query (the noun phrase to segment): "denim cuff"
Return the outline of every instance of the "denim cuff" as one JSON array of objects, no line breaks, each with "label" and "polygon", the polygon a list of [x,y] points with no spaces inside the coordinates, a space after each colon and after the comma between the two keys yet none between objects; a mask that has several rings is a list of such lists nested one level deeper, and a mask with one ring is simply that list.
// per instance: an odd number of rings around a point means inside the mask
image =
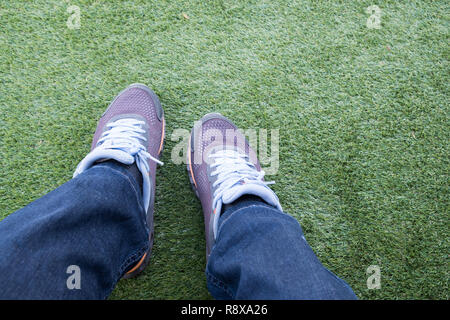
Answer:
[{"label": "denim cuff", "polygon": [[260,201],[258,197],[253,197],[249,198],[245,198],[241,200],[236,201],[224,211],[219,219],[218,228],[220,228],[223,223],[235,212],[243,208],[252,206],[256,206],[278,210],[277,208],[268,204],[264,201],[261,199]]},{"label": "denim cuff", "polygon": [[93,168],[103,167],[104,168],[112,169],[119,172],[127,177],[130,181],[133,186],[136,190],[141,190],[141,188],[136,180],[133,175],[128,168],[128,165],[125,165],[118,162],[114,160],[107,160],[107,161],[96,163],[90,168],[87,171]]}]

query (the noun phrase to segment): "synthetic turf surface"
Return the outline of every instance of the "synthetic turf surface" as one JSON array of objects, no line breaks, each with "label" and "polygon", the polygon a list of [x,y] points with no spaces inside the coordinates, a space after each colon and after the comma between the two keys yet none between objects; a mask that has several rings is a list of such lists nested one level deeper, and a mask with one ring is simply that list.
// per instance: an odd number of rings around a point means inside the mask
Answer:
[{"label": "synthetic turf surface", "polygon": [[[280,167],[277,174],[269,177],[277,182],[273,187],[287,212],[298,219],[312,248],[327,267],[349,283],[361,299],[448,299],[449,207],[448,159],[449,125],[448,95],[449,89],[449,6],[447,1],[230,1],[4,1],[0,3],[0,219],[69,180],[75,167],[88,151],[97,120],[114,96],[131,82],[147,83],[160,97],[166,114],[167,132],[163,166],[158,171],[156,201],[156,240],[151,264],[140,278],[120,282],[112,295],[111,299],[198,299],[211,298],[206,288],[203,222],[200,205],[191,190],[184,165],[173,164],[170,152],[178,142],[170,140],[174,129],[188,129],[205,113],[217,111],[231,118],[242,128],[280,129]],[[372,264],[381,268],[381,290],[368,290],[366,270]],[[81,10],[81,29],[71,30],[66,26],[68,5],[78,5]],[[368,29],[366,7],[377,4],[381,10],[381,29]]]}]

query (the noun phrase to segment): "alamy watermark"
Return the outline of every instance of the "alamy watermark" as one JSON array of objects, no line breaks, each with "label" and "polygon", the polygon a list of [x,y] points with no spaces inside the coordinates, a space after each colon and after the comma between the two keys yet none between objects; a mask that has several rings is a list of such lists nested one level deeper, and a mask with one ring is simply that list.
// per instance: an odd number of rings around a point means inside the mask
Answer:
[{"label": "alamy watermark", "polygon": [[67,13],[71,14],[68,18],[66,24],[69,29],[80,29],[81,25],[81,11],[79,7],[75,5],[72,5],[67,8]]},{"label": "alamy watermark", "polygon": [[367,282],[367,288],[370,289],[381,289],[381,270],[379,266],[377,265],[371,265],[367,268],[366,273],[367,277],[368,275]]},{"label": "alamy watermark", "polygon": [[81,270],[79,266],[75,265],[71,265],[67,267],[66,273],[71,275],[66,279],[66,285],[69,290],[80,289],[81,289]]},{"label": "alamy watermark", "polygon": [[[264,172],[269,175],[273,175],[277,173],[280,165],[280,152],[279,148],[280,142],[280,136],[278,128],[267,129],[263,128],[253,129],[226,129],[228,130],[211,129],[203,130],[200,121],[194,124],[191,137],[191,131],[186,129],[175,129],[171,135],[171,141],[177,142],[171,152],[171,161],[175,164],[185,164],[189,163],[194,164],[209,163],[210,159],[208,155],[212,149],[226,145],[235,145],[238,150],[247,155],[252,163],[256,163],[258,159]],[[247,140],[251,147],[247,147]],[[204,144],[207,147],[203,148]],[[190,155],[192,150],[193,155]]]},{"label": "alamy watermark", "polygon": [[372,29],[380,29],[381,27],[381,9],[376,5],[372,5],[366,8],[366,12],[370,15],[367,19],[366,24],[367,28]]}]

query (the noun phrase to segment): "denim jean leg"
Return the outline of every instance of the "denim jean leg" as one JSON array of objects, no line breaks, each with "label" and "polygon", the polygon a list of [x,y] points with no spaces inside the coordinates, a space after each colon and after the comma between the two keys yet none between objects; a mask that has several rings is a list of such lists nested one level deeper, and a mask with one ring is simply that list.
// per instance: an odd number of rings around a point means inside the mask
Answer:
[{"label": "denim jean leg", "polygon": [[206,271],[208,288],[213,296],[217,299],[356,299],[355,295],[347,283],[332,273],[322,265],[306,241],[299,223],[292,217],[260,201],[246,200],[238,203],[225,211],[220,218],[217,238],[208,261]]},{"label": "denim jean leg", "polygon": [[46,195],[0,221],[0,299],[103,299],[107,297],[126,270],[138,261],[148,248],[148,232],[145,221],[145,216],[138,184],[124,167],[114,163],[106,162],[94,166]]}]

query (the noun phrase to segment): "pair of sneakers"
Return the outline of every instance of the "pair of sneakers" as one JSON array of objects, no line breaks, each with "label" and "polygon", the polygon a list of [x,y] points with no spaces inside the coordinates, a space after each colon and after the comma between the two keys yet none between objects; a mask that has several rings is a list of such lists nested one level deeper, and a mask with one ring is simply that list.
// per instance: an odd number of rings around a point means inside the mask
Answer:
[{"label": "pair of sneakers", "polygon": [[[230,120],[217,113],[209,113],[197,122],[191,132],[187,155],[187,164],[188,174],[194,191],[201,202],[204,214],[207,258],[210,253],[218,233],[218,224],[223,205],[230,204],[245,195],[252,195],[281,210],[281,206],[277,197],[264,180],[264,174],[255,153],[244,136]],[[109,106],[100,119],[92,142],[91,151],[77,166],[74,177],[83,172],[99,161],[114,160],[125,165],[136,165],[142,177],[142,194],[149,232],[149,250],[142,257],[138,263],[125,274],[124,278],[134,277],[143,271],[149,262],[153,242],[154,228],[153,220],[154,216],[155,176],[157,164],[163,165],[160,158],[164,146],[165,128],[164,112],[157,96],[153,91],[143,84],[132,84],[118,95]]]}]

